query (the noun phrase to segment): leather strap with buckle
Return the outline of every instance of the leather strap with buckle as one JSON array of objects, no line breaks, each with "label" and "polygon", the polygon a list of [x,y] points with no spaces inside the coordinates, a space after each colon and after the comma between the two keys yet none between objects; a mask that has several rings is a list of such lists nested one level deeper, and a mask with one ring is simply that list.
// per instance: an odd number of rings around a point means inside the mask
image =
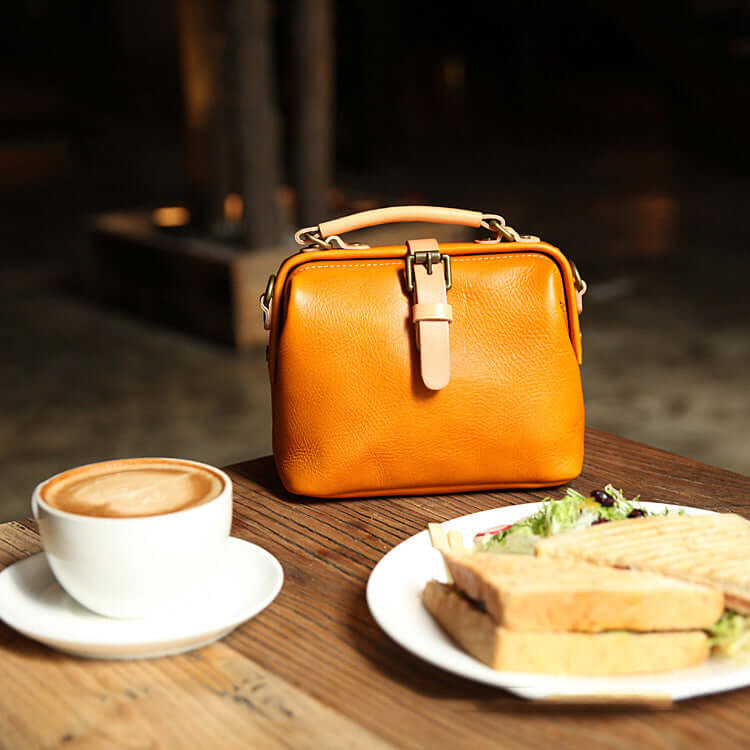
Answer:
[{"label": "leather strap with buckle", "polygon": [[448,385],[450,378],[450,349],[449,324],[452,319],[452,307],[447,302],[446,292],[451,284],[450,258],[440,253],[439,246],[436,239],[407,240],[408,255],[406,261],[407,285],[414,295],[414,303],[412,307],[412,317],[415,328],[416,342],[420,357],[421,376],[425,386],[432,390],[440,390]]}]

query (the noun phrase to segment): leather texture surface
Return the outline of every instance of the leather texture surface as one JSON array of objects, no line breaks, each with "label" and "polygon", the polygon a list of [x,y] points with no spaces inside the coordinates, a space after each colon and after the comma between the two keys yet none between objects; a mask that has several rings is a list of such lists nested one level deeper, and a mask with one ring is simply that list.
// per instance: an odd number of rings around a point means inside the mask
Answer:
[{"label": "leather texture surface", "polygon": [[504,243],[488,247],[467,243],[440,246],[452,258],[453,286],[446,296],[454,314],[450,327],[450,382],[438,392],[427,388],[422,379],[412,317],[413,298],[405,286],[405,247],[375,248],[363,252],[323,251],[293,256],[280,268],[275,295],[269,355],[272,386],[274,458],[283,484],[292,493],[323,497],[342,497],[558,485],[580,474],[583,457],[584,412],[579,368],[580,340],[571,270],[561,253],[547,244]]}]

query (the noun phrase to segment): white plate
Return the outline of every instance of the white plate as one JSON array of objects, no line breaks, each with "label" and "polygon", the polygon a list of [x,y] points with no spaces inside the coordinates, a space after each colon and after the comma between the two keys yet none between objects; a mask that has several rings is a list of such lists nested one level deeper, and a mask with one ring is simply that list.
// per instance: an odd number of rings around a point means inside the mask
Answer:
[{"label": "white plate", "polygon": [[93,613],[76,602],[58,584],[42,552],[9,566],[0,573],[0,619],[26,636],[68,653],[89,658],[122,659],[153,658],[195,649],[223,637],[241,623],[257,614],[272,602],[283,584],[283,570],[275,557],[259,546],[236,538],[229,538],[219,571],[208,586],[198,590],[191,602],[153,618],[130,620],[111,619]]},{"label": "white plate", "polygon": [[[426,529],[401,543],[385,555],[371,572],[367,588],[367,601],[374,619],[387,634],[404,648],[430,663],[467,678],[506,689],[526,698],[537,699],[551,695],[628,694],[668,695],[674,700],[719,692],[750,685],[750,667],[712,658],[699,667],[644,675],[609,677],[571,677],[508,672],[493,670],[464,652],[449,639],[422,606],[420,596],[427,581],[434,578],[445,582],[445,572],[440,553],[432,548]],[[443,523],[446,530],[459,530],[469,544],[475,534],[494,526],[509,524],[533,513],[541,506],[539,502],[485,511],[457,518]],[[681,510],[681,506],[642,502],[643,507],[660,513],[665,507]],[[699,514],[711,512],[686,507],[684,512]]]}]

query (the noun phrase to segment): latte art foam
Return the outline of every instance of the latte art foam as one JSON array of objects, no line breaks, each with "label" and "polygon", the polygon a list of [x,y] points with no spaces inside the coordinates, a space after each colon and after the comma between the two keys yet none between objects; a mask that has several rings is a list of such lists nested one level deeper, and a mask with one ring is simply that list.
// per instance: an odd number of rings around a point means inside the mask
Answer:
[{"label": "latte art foam", "polygon": [[223,482],[219,476],[205,469],[176,461],[131,460],[93,465],[72,471],[50,481],[42,491],[43,500],[49,505],[63,511],[81,515],[118,518],[152,516],[184,510],[210,501],[218,496],[223,488]]}]

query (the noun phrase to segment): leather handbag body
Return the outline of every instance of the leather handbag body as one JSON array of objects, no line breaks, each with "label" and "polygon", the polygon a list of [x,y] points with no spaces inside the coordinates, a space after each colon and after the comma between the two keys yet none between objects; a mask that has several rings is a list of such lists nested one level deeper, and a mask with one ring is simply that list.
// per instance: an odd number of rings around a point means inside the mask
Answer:
[{"label": "leather handbag body", "polygon": [[[306,246],[284,262],[260,299],[269,333],[268,363],[272,390],[274,460],[285,489],[300,495],[334,498],[539,487],[562,484],[580,474],[583,458],[584,410],[579,366],[582,360],[579,315],[585,285],[574,266],[560,250],[534,237],[520,235],[495,214],[425,206],[374,209],[298,231],[297,240]],[[400,221],[450,223],[487,229],[489,237],[471,242],[439,244],[434,238],[419,238],[394,246],[370,247],[346,243],[339,235],[363,227]]]}]

